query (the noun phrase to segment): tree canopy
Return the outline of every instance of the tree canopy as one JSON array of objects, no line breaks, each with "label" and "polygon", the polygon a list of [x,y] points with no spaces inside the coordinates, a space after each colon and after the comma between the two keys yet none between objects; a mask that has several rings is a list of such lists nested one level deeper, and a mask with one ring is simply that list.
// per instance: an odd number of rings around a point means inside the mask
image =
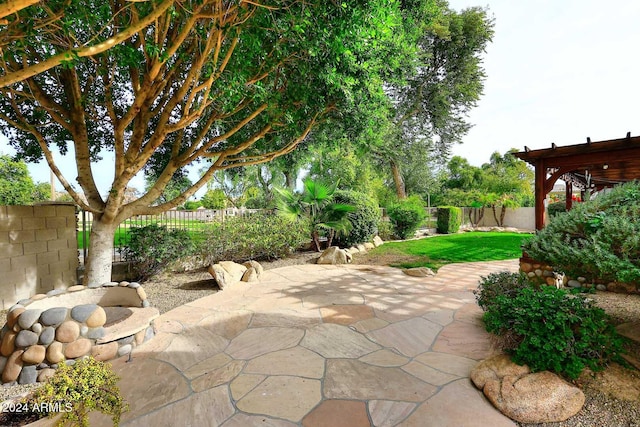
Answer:
[{"label": "tree canopy", "polygon": [[13,160],[9,155],[0,155],[0,205],[29,205],[35,202],[47,200],[50,198],[50,189],[48,184],[44,183],[34,183],[24,162]]}]

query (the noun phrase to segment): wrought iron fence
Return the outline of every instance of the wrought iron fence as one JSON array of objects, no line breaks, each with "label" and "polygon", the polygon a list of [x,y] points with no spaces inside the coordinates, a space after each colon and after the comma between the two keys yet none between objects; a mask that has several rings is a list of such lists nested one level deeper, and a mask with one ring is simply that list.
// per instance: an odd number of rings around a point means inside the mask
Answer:
[{"label": "wrought iron fence", "polygon": [[[113,262],[125,261],[123,249],[127,246],[129,239],[129,230],[134,227],[141,227],[152,224],[162,225],[170,229],[182,229],[196,236],[203,231],[207,224],[218,221],[222,222],[229,217],[243,216],[263,211],[255,209],[244,209],[229,208],[221,210],[200,209],[195,211],[172,210],[156,215],[138,215],[127,219],[120,224],[115,233],[114,239]],[[78,246],[80,253],[80,260],[83,264],[88,252],[90,234],[93,218],[92,213],[82,210],[78,214]]]}]

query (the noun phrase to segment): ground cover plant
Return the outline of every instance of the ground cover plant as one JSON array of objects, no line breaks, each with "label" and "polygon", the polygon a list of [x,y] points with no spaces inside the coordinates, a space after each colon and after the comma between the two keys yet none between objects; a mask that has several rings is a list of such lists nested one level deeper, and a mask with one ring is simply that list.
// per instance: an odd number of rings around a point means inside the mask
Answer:
[{"label": "ground cover plant", "polygon": [[636,219],[640,218],[640,182],[632,182],[615,187],[611,191],[597,197],[593,200],[574,204],[572,210],[555,215],[546,227],[538,232],[535,237],[526,243],[524,249],[532,258],[549,264],[573,277],[583,276],[590,280],[640,283],[640,222]]},{"label": "ground cover plant", "polygon": [[623,339],[619,337],[604,311],[596,306],[593,300],[581,295],[551,286],[537,287],[528,281],[522,273],[504,272],[490,275],[482,280],[475,294],[478,303],[485,312],[483,319],[488,331],[500,337],[500,344],[506,352],[512,355],[514,361],[519,364],[527,364],[534,372],[548,370],[558,373],[575,380],[587,367],[594,371],[602,370],[611,360],[620,361],[620,355],[623,351]]},{"label": "ground cover plant", "polygon": [[517,258],[521,256],[521,246],[523,242],[531,237],[531,235],[505,232],[469,232],[471,233],[454,234],[400,242],[389,242],[370,251],[369,256],[402,255],[406,259],[399,263],[392,263],[391,266],[406,268],[423,266],[436,269],[448,263],[502,260]]}]

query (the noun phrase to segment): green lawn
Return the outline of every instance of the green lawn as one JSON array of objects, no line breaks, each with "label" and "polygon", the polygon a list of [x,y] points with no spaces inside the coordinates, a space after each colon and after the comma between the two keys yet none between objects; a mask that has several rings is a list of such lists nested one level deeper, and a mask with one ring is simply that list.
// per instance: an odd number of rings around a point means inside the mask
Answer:
[{"label": "green lawn", "polygon": [[497,232],[470,232],[466,233],[438,236],[416,240],[412,240],[400,242],[389,242],[369,252],[371,256],[385,256],[391,258],[396,256],[402,261],[397,263],[391,263],[392,266],[406,268],[425,266],[435,270],[446,264],[462,262],[489,261],[519,258],[522,254],[521,247],[524,240],[530,238],[532,235],[515,233]]}]

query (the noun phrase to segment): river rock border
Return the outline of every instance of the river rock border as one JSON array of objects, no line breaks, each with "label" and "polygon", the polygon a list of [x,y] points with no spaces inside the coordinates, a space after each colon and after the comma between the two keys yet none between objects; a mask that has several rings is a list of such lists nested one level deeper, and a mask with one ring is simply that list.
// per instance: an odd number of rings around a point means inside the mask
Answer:
[{"label": "river rock border", "polygon": [[129,308],[150,308],[144,288],[137,282],[110,282],[99,286],[72,286],[65,290],[57,289],[19,301],[8,310],[6,323],[0,331],[0,369],[2,383],[14,383],[25,384],[44,381],[52,375],[60,363],[74,364],[75,360],[91,355],[97,360],[104,361],[129,354],[137,346],[155,335],[152,318],[147,324],[141,324],[137,331],[131,335],[124,336],[112,341],[103,342],[108,330],[105,326],[107,316],[103,306],[121,306]]},{"label": "river rock border", "polygon": [[[590,288],[594,287],[598,290],[618,293],[635,294],[640,294],[640,284],[626,283],[617,282],[613,281],[604,283],[593,283],[584,277],[571,278],[563,277],[563,285],[573,288]],[[526,274],[533,282],[538,284],[555,285],[556,281],[554,274],[554,268],[544,263],[532,259],[527,256],[522,256],[519,261],[520,265],[520,271]]]}]

